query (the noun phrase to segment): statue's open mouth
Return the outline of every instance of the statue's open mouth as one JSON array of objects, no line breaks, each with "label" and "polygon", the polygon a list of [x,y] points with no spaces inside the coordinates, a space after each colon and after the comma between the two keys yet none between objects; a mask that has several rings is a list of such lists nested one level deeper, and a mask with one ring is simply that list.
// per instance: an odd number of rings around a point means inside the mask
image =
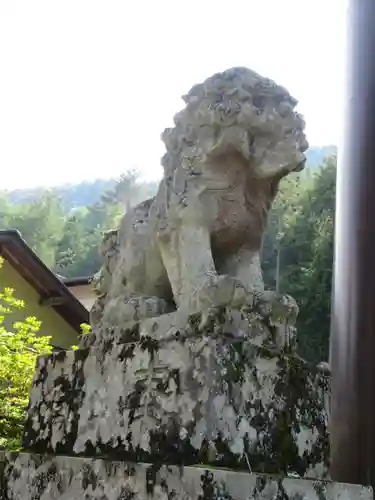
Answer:
[{"label": "statue's open mouth", "polygon": [[293,170],[293,172],[298,172],[302,171],[305,167],[306,161],[306,156],[305,159],[296,166]]}]

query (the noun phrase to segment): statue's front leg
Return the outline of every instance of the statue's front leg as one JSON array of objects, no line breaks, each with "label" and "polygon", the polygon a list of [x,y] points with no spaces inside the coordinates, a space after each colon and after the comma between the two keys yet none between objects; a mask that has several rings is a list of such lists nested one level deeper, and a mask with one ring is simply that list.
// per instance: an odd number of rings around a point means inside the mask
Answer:
[{"label": "statue's front leg", "polygon": [[202,226],[196,225],[192,223],[182,223],[179,227],[171,229],[166,235],[159,239],[159,246],[163,262],[171,285],[174,298],[177,308],[186,310],[193,311],[198,309],[199,295],[199,291],[213,281],[217,280],[217,275],[214,262],[211,251],[210,236],[208,229]]},{"label": "statue's front leg", "polygon": [[234,254],[225,258],[225,262],[221,262],[220,269],[223,273],[227,274],[239,280],[242,284],[248,293],[263,293],[264,289],[264,284],[261,267],[259,252],[243,247]]},{"label": "statue's front leg", "polygon": [[171,285],[177,308],[188,311],[197,311],[221,305],[228,305],[245,299],[246,290],[236,276],[218,275],[212,254],[210,233],[208,228],[190,223],[185,223],[169,232],[167,238],[163,238],[160,242],[160,249],[162,257]]}]

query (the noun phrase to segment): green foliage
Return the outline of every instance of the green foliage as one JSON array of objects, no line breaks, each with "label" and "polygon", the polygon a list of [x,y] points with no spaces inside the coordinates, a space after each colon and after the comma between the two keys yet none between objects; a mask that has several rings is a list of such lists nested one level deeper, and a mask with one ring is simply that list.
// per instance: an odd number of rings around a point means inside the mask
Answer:
[{"label": "green foliage", "polygon": [[86,335],[91,333],[91,325],[84,323],[83,323],[80,325],[81,329],[83,335]]},{"label": "green foliage", "polygon": [[[336,169],[336,158],[332,156],[324,162],[320,169],[302,182],[298,178],[285,181],[270,215],[268,228],[265,237],[263,251],[263,265],[266,284],[271,288],[275,288],[277,263],[277,255],[279,255],[280,269],[278,277],[280,292],[292,295],[297,301],[300,307],[298,322],[299,347],[301,356],[314,361],[328,360],[333,251]],[[277,245],[277,230],[283,234],[281,242]],[[276,220],[281,221],[278,228]]]},{"label": "green foliage", "polygon": [[[157,185],[150,183],[139,183],[137,171],[128,171],[116,181],[98,181],[81,183],[81,196],[75,186],[58,188],[50,190],[20,191],[0,194],[0,229],[18,229],[26,241],[39,257],[55,272],[65,277],[90,276],[96,273],[102,264],[98,251],[104,232],[117,226],[123,213],[136,203],[154,194]],[[86,206],[80,205],[80,197],[84,200],[96,200]]]},{"label": "green foliage", "polygon": [[[11,329],[5,326],[5,318],[15,310],[24,308],[24,303],[15,298],[13,289],[5,287],[0,292],[0,446],[12,450],[20,449],[21,440],[28,402],[30,389],[37,356],[51,352],[50,337],[37,336],[41,323],[34,317],[26,317],[23,321],[15,322]],[[0,259],[0,268],[3,263]]]},{"label": "green foliage", "polygon": [[102,193],[98,201],[87,207],[85,211],[75,212],[66,219],[64,234],[59,243],[55,265],[55,270],[66,277],[91,276],[97,272],[101,265],[99,250],[104,232],[118,226],[120,220],[124,212],[150,194],[150,185],[137,182],[138,174],[134,171],[129,171],[121,176],[112,189],[108,189]]},{"label": "green foliage", "polygon": [[[91,325],[84,323],[83,323],[80,325],[81,329],[81,337],[84,335],[88,335],[92,332]],[[72,345],[71,348],[71,350],[78,350],[80,346],[76,345]]]},{"label": "green foliage", "polygon": [[43,261],[49,266],[53,266],[55,262],[56,252],[57,245],[63,234],[65,222],[59,200],[53,195],[47,192],[37,201],[33,201],[32,203],[16,205],[10,210],[6,214],[3,221],[3,225],[8,228],[17,228],[29,245]]}]

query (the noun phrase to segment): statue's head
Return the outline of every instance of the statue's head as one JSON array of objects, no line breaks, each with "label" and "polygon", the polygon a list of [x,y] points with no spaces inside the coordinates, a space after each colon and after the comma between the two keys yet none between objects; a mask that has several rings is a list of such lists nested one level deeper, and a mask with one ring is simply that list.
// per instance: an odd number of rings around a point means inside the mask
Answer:
[{"label": "statue's head", "polygon": [[284,88],[246,68],[238,67],[216,74],[195,86],[183,98],[187,106],[174,117],[175,127],[166,129],[162,135],[167,151],[162,160],[166,175],[170,174],[177,168],[185,168],[193,173],[199,173],[204,163],[233,153],[244,158],[255,176],[262,178],[280,178],[293,171],[299,171],[304,167],[305,155],[308,145],[304,132],[304,120],[295,110],[297,102]]}]

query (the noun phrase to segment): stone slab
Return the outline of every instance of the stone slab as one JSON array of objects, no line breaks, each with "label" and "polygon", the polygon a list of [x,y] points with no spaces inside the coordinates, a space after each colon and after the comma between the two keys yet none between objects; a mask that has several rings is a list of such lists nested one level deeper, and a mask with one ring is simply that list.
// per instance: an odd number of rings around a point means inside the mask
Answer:
[{"label": "stone slab", "polygon": [[298,307],[294,300],[288,295],[278,295],[271,291],[258,295],[252,294],[252,304],[240,307],[219,307],[208,309],[203,312],[189,313],[179,310],[171,313],[136,321],[117,321],[113,323],[94,327],[92,333],[82,335],[80,342],[80,348],[96,347],[100,350],[106,351],[113,344],[121,344],[138,341],[145,337],[149,337],[159,340],[173,339],[177,333],[181,333],[185,338],[194,337],[203,332],[222,334],[228,336],[244,338],[252,344],[291,353],[296,351],[296,329],[295,324],[298,313]]},{"label": "stone slab", "polygon": [[139,341],[102,344],[83,350],[59,353],[39,358],[33,385],[24,437],[24,448],[39,453],[53,453],[86,456],[106,456],[114,459],[191,465],[202,462],[211,465],[247,469],[249,463],[253,471],[273,473],[291,472],[323,478],[327,475],[329,451],[327,427],[328,418],[327,405],[329,378],[315,367],[310,366],[286,349],[272,349],[267,329],[263,334],[260,325],[247,314],[224,310],[209,318],[198,315],[190,316],[184,330],[173,327],[173,317],[142,324],[138,333]]},{"label": "stone slab", "polygon": [[276,499],[291,500],[373,500],[372,488],[333,482],[281,477],[197,467],[183,467],[115,462],[98,459],[67,457],[54,457],[23,454],[0,454],[0,500],[143,500],[147,498],[151,500],[247,500],[255,499],[272,500]]}]

